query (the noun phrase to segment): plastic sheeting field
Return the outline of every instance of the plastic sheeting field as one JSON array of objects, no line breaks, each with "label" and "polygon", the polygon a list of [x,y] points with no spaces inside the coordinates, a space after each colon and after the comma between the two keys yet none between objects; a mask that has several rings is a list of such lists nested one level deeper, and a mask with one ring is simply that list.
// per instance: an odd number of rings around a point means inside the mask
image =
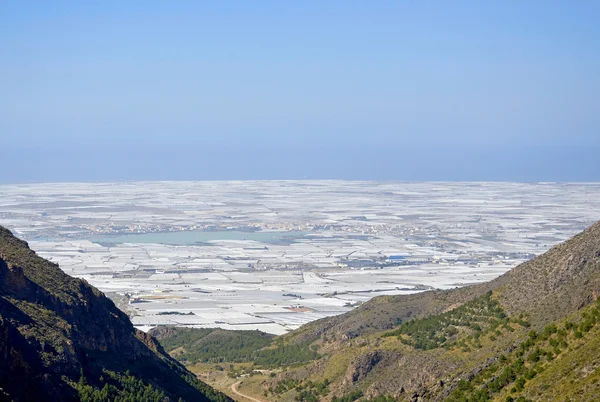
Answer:
[{"label": "plastic sheeting field", "polygon": [[600,184],[508,183],[410,183],[327,181],[259,181],[255,182],[156,182],[89,184],[67,183],[0,186],[0,223],[27,240],[39,254],[59,264],[66,273],[83,278],[115,299],[141,329],[164,324],[237,329],[256,329],[279,334],[316,319],[344,312],[375,296],[416,292],[432,288],[449,288],[492,279],[521,262],[534,257],[600,219]]}]

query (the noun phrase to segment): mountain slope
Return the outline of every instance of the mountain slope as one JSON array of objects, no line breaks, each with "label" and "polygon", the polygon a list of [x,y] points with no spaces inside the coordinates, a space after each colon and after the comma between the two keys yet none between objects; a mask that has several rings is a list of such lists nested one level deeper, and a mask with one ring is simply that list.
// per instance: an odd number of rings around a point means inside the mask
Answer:
[{"label": "mountain slope", "polygon": [[541,326],[548,322],[562,318],[568,314],[581,308],[585,305],[596,299],[600,285],[600,221],[572,238],[558,245],[539,257],[524,263],[492,282],[502,284],[498,289],[499,298],[509,313],[513,314],[526,313],[531,315],[532,324]]},{"label": "mountain slope", "polygon": [[[366,395],[389,395],[399,398],[404,396],[410,399],[439,400],[448,396],[461,378],[474,379],[477,373],[492,365],[500,355],[508,353],[522,343],[532,330],[541,330],[546,326],[574,314],[576,320],[581,320],[578,311],[596,299],[600,288],[600,223],[596,223],[586,230],[535,259],[525,263],[486,284],[439,292],[426,292],[413,296],[408,305],[419,305],[419,300],[425,300],[427,308],[417,312],[417,319],[412,326],[396,336],[387,336],[389,332],[366,331],[356,339],[341,343],[330,354],[330,361],[351,353],[357,356],[349,363],[357,369],[350,368],[340,376],[331,369],[331,364],[322,371],[339,376],[340,392],[346,393],[355,388],[363,389]],[[486,316],[479,307],[468,317],[469,326],[456,326],[458,334],[449,336],[446,330],[450,325],[448,314],[439,311],[458,311],[463,306],[485,298],[486,293],[497,304],[503,318]],[[368,368],[368,374],[357,381],[346,381],[366,367],[360,367],[364,357],[376,349],[393,356],[387,364],[378,363]],[[390,304],[400,307],[394,311],[406,310],[405,297],[398,296]],[[420,349],[424,339],[438,346],[426,350]],[[370,308],[376,311],[381,302],[375,300]],[[366,344],[362,351],[356,352],[356,346]],[[448,336],[447,342],[439,342],[439,337]],[[428,300],[437,300],[437,306]],[[489,324],[494,319],[498,324]]]},{"label": "mountain slope", "polygon": [[[346,314],[316,321],[277,339],[272,347],[280,348],[286,345],[296,345],[310,350],[318,347],[321,358],[303,366],[291,365],[274,377],[257,376],[243,380],[242,391],[263,390],[270,401],[306,400],[351,401],[360,399],[378,401],[405,400],[410,401],[553,400],[564,391],[574,400],[595,400],[600,351],[590,346],[600,342],[600,305],[594,303],[600,291],[600,222],[540,256],[487,283],[444,291],[431,291],[405,296],[379,297]],[[587,382],[578,382],[574,376],[566,374],[568,370],[584,374]]]},{"label": "mountain slope", "polygon": [[600,289],[600,270],[598,266],[600,254],[600,221],[584,231],[533,260],[524,263],[490,282],[445,291],[435,290],[410,295],[388,296],[377,297],[348,313],[315,321],[286,336],[292,341],[314,341],[320,338],[333,339],[346,339],[387,329],[394,327],[399,321],[441,313],[447,309],[466,302],[489,291],[498,291],[502,303],[510,313],[535,313],[534,323],[541,324],[550,319],[557,319],[589,302],[596,290]]},{"label": "mountain slope", "polygon": [[228,398],[199,381],[180,364],[167,355],[153,338],[135,329],[125,314],[100,292],[83,281],[66,275],[58,266],[37,256],[25,243],[12,235],[7,229],[0,227],[0,400],[31,401],[47,400],[62,401],[91,400],[98,397],[114,400],[155,400],[224,401]]}]

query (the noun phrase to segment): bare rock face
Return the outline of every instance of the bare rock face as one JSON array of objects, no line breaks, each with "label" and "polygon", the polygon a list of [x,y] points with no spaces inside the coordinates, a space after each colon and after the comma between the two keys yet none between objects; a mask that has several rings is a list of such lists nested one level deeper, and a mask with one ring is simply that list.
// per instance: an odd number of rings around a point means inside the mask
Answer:
[{"label": "bare rock face", "polygon": [[8,264],[4,260],[0,258],[0,270],[5,270],[5,286],[11,289],[13,292],[18,293],[22,292],[26,290],[26,278],[23,271],[21,267]]},{"label": "bare rock face", "polygon": [[351,362],[346,372],[343,382],[345,386],[353,384],[361,380],[367,376],[384,357],[383,351],[373,351],[359,356]]},{"label": "bare rock face", "polygon": [[154,337],[157,339],[161,339],[167,337],[176,333],[177,332],[175,328],[167,326],[160,326],[153,328],[149,333]]}]

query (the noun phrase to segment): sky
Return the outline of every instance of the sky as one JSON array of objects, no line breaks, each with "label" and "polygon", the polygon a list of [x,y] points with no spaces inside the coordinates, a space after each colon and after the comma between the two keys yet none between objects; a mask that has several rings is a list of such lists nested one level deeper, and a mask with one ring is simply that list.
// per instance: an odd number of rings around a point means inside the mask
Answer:
[{"label": "sky", "polygon": [[0,183],[75,181],[297,179],[533,181],[600,181],[600,30],[598,1],[426,1],[147,1],[0,2],[0,162]]}]

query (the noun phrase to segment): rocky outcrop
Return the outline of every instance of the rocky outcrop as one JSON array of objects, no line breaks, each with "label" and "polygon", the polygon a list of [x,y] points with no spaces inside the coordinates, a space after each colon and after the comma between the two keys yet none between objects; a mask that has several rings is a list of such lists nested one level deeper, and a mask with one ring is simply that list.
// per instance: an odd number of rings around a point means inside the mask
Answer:
[{"label": "rocky outcrop", "polygon": [[365,378],[375,367],[379,362],[383,359],[384,355],[382,351],[373,351],[360,355],[352,361],[347,370],[343,381],[343,385],[348,385],[353,384]]},{"label": "rocky outcrop", "polygon": [[14,293],[18,294],[26,291],[27,287],[27,281],[22,268],[18,266],[10,265],[0,257],[0,278],[5,282],[4,285],[5,287],[10,289]]}]

